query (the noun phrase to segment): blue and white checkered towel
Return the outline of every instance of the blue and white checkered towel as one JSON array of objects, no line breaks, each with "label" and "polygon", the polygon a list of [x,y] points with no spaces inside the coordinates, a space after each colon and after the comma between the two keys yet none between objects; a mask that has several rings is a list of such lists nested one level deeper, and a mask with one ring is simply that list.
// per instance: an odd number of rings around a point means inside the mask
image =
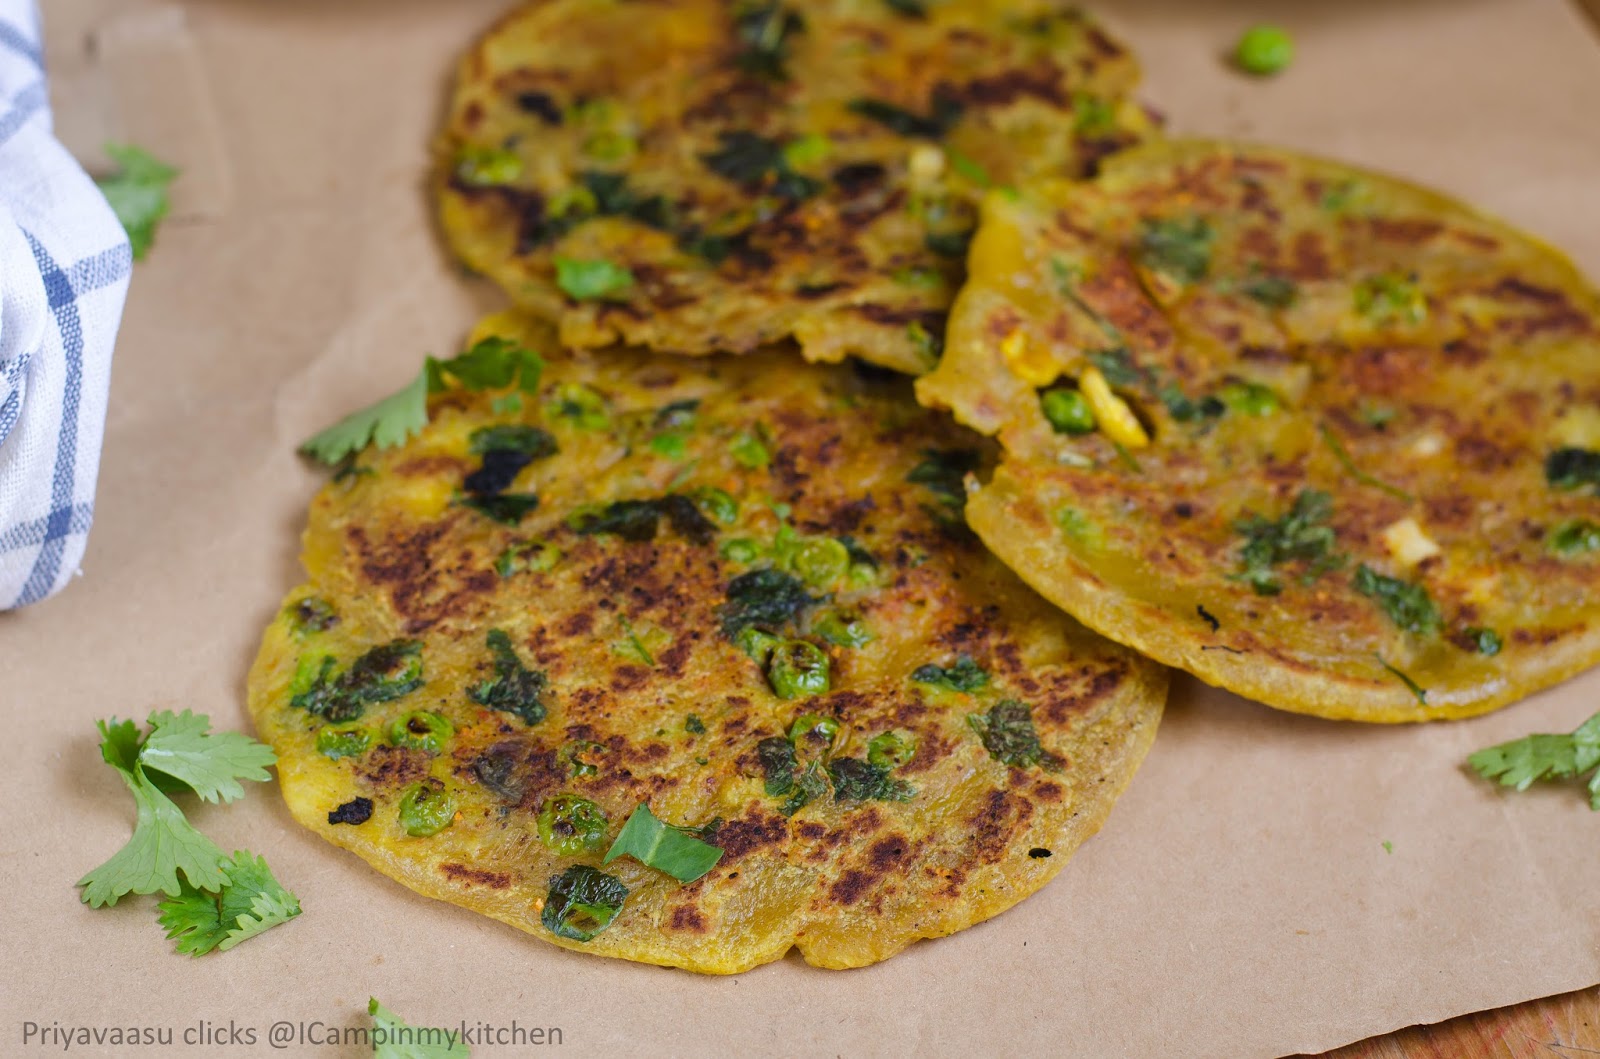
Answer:
[{"label": "blue and white checkered towel", "polygon": [[109,388],[112,352],[131,268],[130,246],[121,226],[93,182],[53,136],[37,14],[30,0],[0,0],[0,610],[35,602],[59,590],[78,569],[90,527]]}]

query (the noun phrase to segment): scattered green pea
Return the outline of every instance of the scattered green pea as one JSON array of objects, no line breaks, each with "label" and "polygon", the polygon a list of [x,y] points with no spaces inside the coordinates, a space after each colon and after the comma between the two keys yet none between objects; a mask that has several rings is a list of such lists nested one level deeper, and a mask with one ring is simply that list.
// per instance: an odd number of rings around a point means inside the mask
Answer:
[{"label": "scattered green pea", "polygon": [[1246,72],[1258,76],[1268,76],[1279,73],[1291,64],[1294,53],[1293,42],[1289,34],[1279,27],[1268,25],[1258,25],[1247,30],[1241,37],[1236,47],[1235,58],[1239,67]]},{"label": "scattered green pea", "polygon": [[831,745],[839,730],[839,724],[835,719],[816,714],[807,713],[800,716],[791,724],[787,736],[791,743],[798,743],[804,739],[813,739]]},{"label": "scattered green pea", "polygon": [[826,587],[848,573],[851,562],[848,550],[842,542],[832,538],[815,538],[802,543],[795,552],[793,561],[795,572],[808,583],[817,587]]},{"label": "scattered green pea", "polygon": [[404,791],[399,801],[398,814],[399,822],[408,835],[415,837],[426,837],[438,833],[451,825],[457,810],[457,801],[438,780],[430,780],[409,785]]},{"label": "scattered green pea", "polygon": [[389,741],[395,746],[407,749],[418,749],[433,753],[439,753],[454,734],[454,727],[446,718],[429,711],[414,711],[394,720],[388,729]]},{"label": "scattered green pea", "polygon": [[768,679],[773,691],[781,698],[788,699],[825,694],[830,688],[829,659],[820,647],[803,640],[784,641],[774,649],[768,665]]},{"label": "scattered green pea", "polygon": [[827,611],[817,616],[812,625],[812,630],[825,641],[836,646],[849,647],[860,647],[872,641],[875,637],[866,623],[858,616],[836,611]]},{"label": "scattered green pea", "polygon": [[1260,383],[1237,381],[1224,385],[1218,394],[1223,403],[1232,410],[1241,414],[1256,416],[1264,416],[1277,412],[1282,406],[1275,392]]},{"label": "scattered green pea", "polygon": [[604,846],[608,821],[605,813],[597,804],[574,794],[560,794],[545,801],[537,817],[537,829],[541,841],[556,854],[562,856],[576,856],[586,851],[595,851]]},{"label": "scattered green pea", "polygon": [[764,470],[770,463],[771,455],[765,443],[755,433],[743,432],[736,436],[730,444],[729,451],[736,463],[743,467],[754,470]]},{"label": "scattered green pea", "polygon": [[915,749],[913,741],[894,732],[884,732],[872,738],[868,744],[868,763],[876,767],[886,769],[898,768],[912,759]]},{"label": "scattered green pea", "polygon": [[316,746],[317,752],[332,760],[357,756],[365,752],[371,744],[371,734],[368,730],[357,727],[336,728],[331,726],[325,726],[317,733]]},{"label": "scattered green pea", "polygon": [[1096,426],[1096,418],[1086,398],[1076,388],[1058,388],[1043,392],[1040,396],[1040,403],[1043,414],[1056,432],[1072,435],[1083,435],[1093,432]]},{"label": "scattered green pea", "polygon": [[751,563],[760,557],[762,550],[757,542],[748,538],[735,538],[724,542],[720,549],[722,557],[737,563]]}]

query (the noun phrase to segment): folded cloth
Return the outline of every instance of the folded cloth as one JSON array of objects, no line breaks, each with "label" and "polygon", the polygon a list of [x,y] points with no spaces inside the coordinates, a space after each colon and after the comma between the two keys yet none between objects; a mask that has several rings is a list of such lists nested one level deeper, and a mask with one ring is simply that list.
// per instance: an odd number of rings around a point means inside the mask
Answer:
[{"label": "folded cloth", "polygon": [[121,225],[92,181],[53,136],[37,14],[30,0],[0,0],[0,610],[35,602],[59,590],[78,569],[90,527],[106,411],[112,352],[131,268],[130,246]]}]

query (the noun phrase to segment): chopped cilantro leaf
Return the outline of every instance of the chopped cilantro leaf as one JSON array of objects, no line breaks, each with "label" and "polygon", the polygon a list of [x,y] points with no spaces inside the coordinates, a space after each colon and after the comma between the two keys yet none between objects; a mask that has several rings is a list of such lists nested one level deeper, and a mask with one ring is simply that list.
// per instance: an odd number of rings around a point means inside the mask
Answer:
[{"label": "chopped cilantro leaf", "polygon": [[1438,631],[1441,621],[1439,611],[1423,587],[1403,580],[1379,574],[1365,564],[1360,564],[1351,584],[1357,592],[1374,600],[1395,625],[1405,631],[1423,636],[1431,635]]},{"label": "chopped cilantro leaf", "polygon": [[932,98],[929,114],[922,115],[879,99],[858,98],[847,104],[850,111],[881,125],[898,135],[936,140],[943,138],[959,121],[964,111],[962,103],[946,92],[936,89]]},{"label": "chopped cilantro leaf", "polygon": [[940,256],[959,260],[965,258],[975,233],[970,229],[956,231],[925,234],[924,244],[929,251]]},{"label": "chopped cilantro leaf", "polygon": [[1591,450],[1575,447],[1563,447],[1550,453],[1545,462],[1545,474],[1550,487],[1566,491],[1591,486],[1600,492],[1600,450]]},{"label": "chopped cilantro leaf", "polygon": [[1003,700],[992,707],[988,714],[972,714],[967,717],[969,725],[979,735],[983,745],[993,758],[1009,767],[1022,768],[1038,765],[1049,770],[1059,769],[1063,763],[1061,759],[1043,748],[1033,721],[1030,707],[1016,700]]},{"label": "chopped cilantro leaf", "polygon": [[915,795],[915,789],[904,781],[891,778],[889,768],[856,758],[842,757],[830,760],[826,765],[834,790],[834,801],[857,802],[870,800],[889,801],[908,801]]},{"label": "chopped cilantro leaf", "polygon": [[724,635],[732,639],[745,629],[753,628],[768,631],[775,631],[794,621],[805,608],[816,602],[799,579],[786,572],[768,568],[743,573],[730,582],[726,591],[726,600],[719,609]]},{"label": "chopped cilantro leaf", "polygon": [[719,132],[719,145],[716,151],[701,155],[701,160],[715,173],[732,182],[749,187],[760,185],[774,195],[794,201],[810,198],[821,190],[822,182],[792,171],[784,145],[781,141],[742,130]]},{"label": "chopped cilantro leaf", "polygon": [[794,773],[798,763],[794,744],[788,739],[781,736],[763,738],[756,747],[757,759],[763,770],[764,790],[768,796],[781,797],[790,793],[795,785]]},{"label": "chopped cilantro leaf", "polygon": [[952,507],[964,507],[966,498],[964,479],[967,473],[975,471],[981,466],[981,454],[975,449],[950,449],[946,450],[927,450],[923,453],[924,459],[907,474],[906,481],[924,486]]},{"label": "chopped cilantro leaf", "polygon": [[707,731],[703,719],[697,714],[691,713],[686,716],[684,727],[686,732],[690,734],[703,734]]},{"label": "chopped cilantro leaf", "polygon": [[500,524],[511,526],[517,526],[525,516],[538,508],[540,501],[538,495],[531,493],[502,493],[497,495],[469,496],[458,501],[461,506],[474,510]]},{"label": "chopped cilantro leaf", "polygon": [[1478,751],[1468,757],[1469,764],[1484,778],[1523,791],[1539,780],[1559,780],[1575,778],[1593,769],[1588,785],[1591,809],[1600,812],[1600,713],[1590,718],[1571,734],[1536,734]]},{"label": "chopped cilantro leaf", "polygon": [[779,812],[786,817],[792,816],[806,805],[821,798],[828,790],[828,779],[821,763],[817,761],[812,761],[794,777],[793,788],[788,798],[779,806]]},{"label": "chopped cilantro leaf", "polygon": [[1285,309],[1291,307],[1298,298],[1298,288],[1294,281],[1284,276],[1273,274],[1259,274],[1244,280],[1239,286],[1239,290],[1248,298],[1267,308],[1276,309]]},{"label": "chopped cilantro leaf", "polygon": [[373,1059],[468,1059],[470,1052],[457,1030],[429,1027],[415,1027],[407,1024],[373,998],[369,998],[368,1012],[372,1019]]},{"label": "chopped cilantro leaf", "polygon": [[926,664],[917,668],[910,676],[913,681],[954,691],[971,693],[989,685],[989,674],[975,662],[970,656],[963,654],[950,667],[942,667],[932,664]]},{"label": "chopped cilantro leaf", "polygon": [[1343,563],[1344,557],[1334,552],[1335,532],[1327,523],[1333,512],[1332,496],[1319,490],[1306,489],[1299,494],[1288,513],[1274,521],[1253,513],[1237,521],[1233,528],[1246,539],[1239,553],[1239,568],[1232,578],[1248,583],[1258,595],[1277,595],[1283,587],[1276,568],[1291,561],[1306,563],[1302,581],[1309,583]]},{"label": "chopped cilantro leaf", "polygon": [[543,697],[548,688],[548,680],[544,672],[528,669],[517,656],[509,635],[502,629],[491,629],[486,636],[486,644],[492,655],[494,676],[468,689],[468,696],[472,701],[495,710],[510,713],[527,725],[539,724],[547,714]]},{"label": "chopped cilantro leaf", "polygon": [[334,723],[354,720],[362,716],[367,706],[395,700],[422,686],[423,667],[420,642],[411,640],[396,640],[372,648],[356,659],[344,674],[335,676],[336,661],[330,656],[324,656],[316,669],[310,669],[308,656],[292,683],[290,705]]},{"label": "chopped cilantro leaf", "polygon": [[641,802],[627,820],[603,860],[602,864],[608,864],[620,856],[627,855],[650,867],[656,868],[683,883],[691,883],[708,873],[721,859],[724,851],[665,823],[654,816],[646,803]]},{"label": "chopped cilantro leaf", "polygon": [[156,228],[169,212],[168,187],[178,174],[178,170],[160,161],[143,149],[129,145],[106,144],[104,150],[117,166],[116,172],[97,180],[97,184],[128,235],[134,260],[141,260],[153,244]]},{"label": "chopped cilantro leaf", "polygon": [[751,3],[747,1],[739,5],[735,23],[735,36],[741,46],[734,59],[741,70],[776,82],[789,79],[785,64],[788,59],[792,38],[805,30],[805,20],[799,13],[780,3]]},{"label": "chopped cilantro leaf", "polygon": [[558,936],[582,942],[590,940],[607,927],[622,908],[629,893],[628,888],[618,879],[587,865],[574,865],[550,879],[547,897],[541,916],[543,926]]},{"label": "chopped cilantro leaf", "polygon": [[1204,218],[1196,216],[1186,220],[1170,219],[1147,219],[1142,229],[1136,251],[1139,262],[1146,267],[1184,283],[1196,283],[1205,278],[1210,268],[1214,231]]},{"label": "chopped cilantro leaf", "polygon": [[1393,273],[1385,273],[1366,278],[1356,285],[1353,298],[1356,311],[1374,323],[1397,322],[1407,324],[1419,324],[1426,318],[1428,308],[1426,299],[1414,277]]},{"label": "chopped cilantro leaf", "polygon": [[1102,374],[1111,386],[1117,388],[1131,388],[1140,386],[1146,383],[1147,379],[1146,373],[1133,360],[1130,352],[1123,346],[1088,353],[1088,359]]}]

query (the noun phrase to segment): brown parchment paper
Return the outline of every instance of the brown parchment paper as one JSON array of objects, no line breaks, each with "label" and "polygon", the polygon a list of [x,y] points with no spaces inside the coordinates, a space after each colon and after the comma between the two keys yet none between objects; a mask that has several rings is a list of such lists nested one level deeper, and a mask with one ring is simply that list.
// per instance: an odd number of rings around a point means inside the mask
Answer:
[{"label": "brown parchment paper", "polygon": [[[244,728],[243,683],[261,629],[299,573],[297,551],[305,504],[321,480],[292,453],[301,437],[410,379],[423,352],[450,352],[475,313],[499,297],[459,276],[437,246],[420,189],[426,147],[455,55],[505,3],[484,0],[45,0],[58,130],[88,160],[105,139],[138,141],[184,167],[173,217],[136,270],[116,362],[95,529],[81,578],[58,599],[0,619],[0,722],[7,733],[0,838],[6,974],[0,993],[0,1054],[69,1054],[24,1038],[26,1025],[172,1027],[178,1054],[266,1055],[273,1022],[361,1026],[369,993],[415,1023],[556,1027],[569,1054],[1006,1054],[1260,1056],[1325,1048],[1391,1029],[1600,982],[1600,821],[1573,787],[1506,796],[1462,771],[1468,750],[1534,730],[1569,730],[1600,706],[1600,672],[1478,721],[1369,729],[1283,715],[1180,678],[1155,749],[1108,824],[1048,889],[996,920],[859,972],[818,972],[791,958],[737,978],[717,979],[572,955],[464,911],[417,897],[292,824],[273,787],[254,785],[243,803],[190,814],[222,846],[260,851],[305,904],[304,916],[233,951],[195,960],[172,954],[146,897],[96,912],[80,904],[72,882],[126,841],[133,812],[118,778],[97,759],[94,718],[188,707]],[[1453,190],[1565,246],[1592,274],[1600,272],[1600,45],[1581,13],[1560,0],[1348,0],[1324,5],[1133,0],[1100,5],[1148,66],[1148,94],[1180,131],[1260,138],[1382,167]],[[1272,82],[1245,81],[1218,60],[1242,27],[1265,17],[1288,24],[1300,47],[1294,68]],[[362,1047],[313,1047],[294,1038],[289,1054],[362,1055]],[[119,1053],[75,1044],[70,1054]]]}]

